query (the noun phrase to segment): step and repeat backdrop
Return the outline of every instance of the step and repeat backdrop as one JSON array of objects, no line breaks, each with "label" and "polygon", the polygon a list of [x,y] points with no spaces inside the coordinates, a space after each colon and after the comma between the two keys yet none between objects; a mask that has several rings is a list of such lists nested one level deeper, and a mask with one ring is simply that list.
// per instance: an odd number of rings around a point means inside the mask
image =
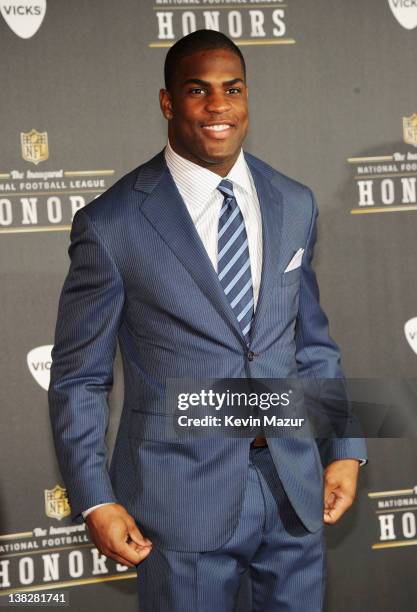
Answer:
[{"label": "step and repeat backdrop", "polygon": [[[0,73],[1,149],[0,153],[1,375],[0,603],[5,604],[9,593],[67,591],[71,606],[79,612],[95,607],[107,612],[116,607],[137,611],[136,573],[103,557],[90,541],[85,525],[71,525],[68,501],[54,453],[47,406],[50,360],[59,294],[68,268],[69,231],[74,213],[126,173],[161,150],[166,141],[166,124],[159,110],[158,93],[163,83],[163,63],[167,48],[185,34],[203,27],[221,30],[239,45],[247,61],[251,125],[244,148],[312,188],[320,205],[319,236],[314,259],[323,305],[329,316],[332,335],[341,347],[346,376],[360,378],[417,377],[417,287],[416,280],[417,194],[417,87],[416,83],[417,3],[413,0],[287,0],[283,1],[189,0],[0,0]],[[417,604],[417,461],[416,438],[369,439],[369,464],[362,469],[357,502],[338,525],[327,528],[328,566],[327,612],[413,610]],[[108,448],[111,455],[123,397],[123,373],[118,352],[114,369]],[[242,585],[240,612],[248,610],[248,583]]]}]

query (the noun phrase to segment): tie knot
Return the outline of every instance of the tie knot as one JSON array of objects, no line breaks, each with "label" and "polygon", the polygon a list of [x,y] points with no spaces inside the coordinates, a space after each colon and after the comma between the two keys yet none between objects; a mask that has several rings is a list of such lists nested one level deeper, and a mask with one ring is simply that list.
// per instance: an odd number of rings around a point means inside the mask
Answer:
[{"label": "tie knot", "polygon": [[225,196],[223,197],[229,197],[233,198],[234,197],[233,186],[233,182],[227,179],[223,179],[216,188]]}]

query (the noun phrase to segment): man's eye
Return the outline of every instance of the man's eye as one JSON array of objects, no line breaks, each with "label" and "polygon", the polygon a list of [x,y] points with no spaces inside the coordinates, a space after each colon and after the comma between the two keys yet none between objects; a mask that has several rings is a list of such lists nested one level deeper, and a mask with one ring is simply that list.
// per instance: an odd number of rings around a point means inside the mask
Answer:
[{"label": "man's eye", "polygon": [[230,88],[226,91],[229,93],[233,94],[237,94],[241,93],[241,89],[236,87],[232,87],[234,88]]},{"label": "man's eye", "polygon": [[204,93],[205,90],[201,88],[193,88],[189,90],[189,93],[199,95],[203,93]]}]

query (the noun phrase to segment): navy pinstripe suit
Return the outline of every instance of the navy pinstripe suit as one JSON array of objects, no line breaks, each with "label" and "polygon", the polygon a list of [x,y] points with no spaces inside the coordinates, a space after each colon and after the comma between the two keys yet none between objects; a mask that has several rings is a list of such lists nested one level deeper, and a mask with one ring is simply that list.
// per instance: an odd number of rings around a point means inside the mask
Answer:
[{"label": "navy pinstripe suit", "polygon": [[[167,433],[164,389],[166,378],[228,378],[341,377],[339,348],[328,335],[327,319],[320,306],[316,278],[310,264],[315,240],[317,208],[310,189],[288,178],[248,153],[244,154],[254,179],[262,214],[263,248],[262,277],[258,303],[252,327],[250,349],[256,356],[249,361],[246,341],[186,208],[168,170],[162,153],[120,179],[115,185],[75,214],[71,234],[71,266],[60,297],[49,392],[50,413],[59,465],[69,496],[73,521],[82,523],[81,511],[105,501],[121,502],[136,519],[142,532],[158,546],[171,550],[189,552],[214,550],[229,540],[236,528],[243,503],[248,470],[249,438],[172,440]],[[282,486],[302,524],[311,533],[323,527],[322,466],[337,458],[366,457],[365,443],[359,439],[336,439],[319,448],[313,439],[269,439],[269,448]],[[123,361],[125,392],[122,415],[110,468],[107,468],[104,438],[108,420],[107,394],[112,384],[112,367],[118,338]],[[284,270],[298,248],[304,247],[302,266],[284,274]]]}]

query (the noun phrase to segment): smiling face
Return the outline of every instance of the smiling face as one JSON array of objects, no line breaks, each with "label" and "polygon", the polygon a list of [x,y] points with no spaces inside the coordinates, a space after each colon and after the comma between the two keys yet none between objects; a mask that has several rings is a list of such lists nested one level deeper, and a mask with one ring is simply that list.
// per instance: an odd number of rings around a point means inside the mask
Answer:
[{"label": "smiling face", "polygon": [[171,146],[181,156],[222,176],[226,175],[236,161],[248,128],[248,116],[247,93],[243,68],[239,57],[228,49],[211,49],[194,53],[181,59],[177,67],[170,91],[161,88],[160,95],[161,110],[168,121],[168,135]]}]

